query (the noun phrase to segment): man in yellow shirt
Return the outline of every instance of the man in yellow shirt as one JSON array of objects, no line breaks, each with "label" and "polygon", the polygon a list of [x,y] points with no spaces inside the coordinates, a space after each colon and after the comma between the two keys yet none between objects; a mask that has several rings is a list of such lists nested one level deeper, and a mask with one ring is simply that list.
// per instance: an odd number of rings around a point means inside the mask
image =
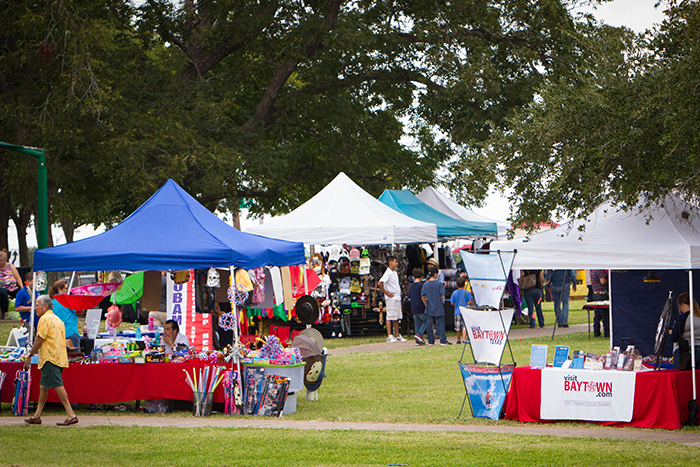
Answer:
[{"label": "man in yellow shirt", "polygon": [[67,393],[63,385],[62,376],[63,368],[68,368],[68,361],[65,342],[65,330],[63,322],[52,311],[52,300],[47,294],[37,298],[35,308],[36,313],[40,318],[33,346],[25,360],[25,370],[29,370],[32,355],[38,352],[39,356],[39,369],[41,370],[40,391],[36,412],[31,418],[24,420],[29,424],[41,424],[41,414],[47,398],[49,389],[54,388],[67,413],[66,421],[56,423],[59,427],[78,423],[78,419],[73,410],[68,399]]}]

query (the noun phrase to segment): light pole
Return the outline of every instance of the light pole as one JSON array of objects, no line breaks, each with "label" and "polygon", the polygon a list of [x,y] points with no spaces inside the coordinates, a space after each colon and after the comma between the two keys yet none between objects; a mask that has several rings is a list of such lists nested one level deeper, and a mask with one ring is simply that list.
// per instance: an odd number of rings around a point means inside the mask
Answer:
[{"label": "light pole", "polygon": [[1,142],[0,143],[0,148],[18,152],[35,157],[39,164],[37,176],[38,176],[38,185],[37,189],[38,195],[38,211],[37,222],[38,236],[37,240],[38,244],[38,249],[42,249],[48,247],[48,214],[47,191],[47,170],[45,160],[45,154],[43,149],[33,148]]}]

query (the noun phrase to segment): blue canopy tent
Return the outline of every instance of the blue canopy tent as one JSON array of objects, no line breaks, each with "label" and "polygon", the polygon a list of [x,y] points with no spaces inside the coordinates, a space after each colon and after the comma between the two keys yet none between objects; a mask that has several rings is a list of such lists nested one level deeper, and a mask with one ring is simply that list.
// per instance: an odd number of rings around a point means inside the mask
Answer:
[{"label": "blue canopy tent", "polygon": [[407,216],[424,222],[436,224],[438,237],[443,238],[453,238],[469,236],[490,235],[497,235],[498,227],[495,222],[478,222],[459,220],[446,215],[424,203],[412,193],[407,190],[385,190],[379,198],[381,202],[395,210]]},{"label": "blue canopy tent", "polygon": [[217,217],[170,179],[154,195],[126,219],[115,227],[105,232],[89,238],[46,249],[37,250],[34,254],[34,270],[56,271],[135,270],[180,270],[184,269],[234,266],[250,269],[267,265],[284,266],[303,264],[305,260],[303,243],[272,239],[238,231]]}]

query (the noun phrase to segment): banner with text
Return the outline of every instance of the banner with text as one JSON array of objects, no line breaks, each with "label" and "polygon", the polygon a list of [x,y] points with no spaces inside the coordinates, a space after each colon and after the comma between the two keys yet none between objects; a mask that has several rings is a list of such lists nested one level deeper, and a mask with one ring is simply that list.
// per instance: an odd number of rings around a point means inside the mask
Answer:
[{"label": "banner with text", "polygon": [[503,406],[512,376],[514,365],[506,365],[502,367],[485,367],[460,363],[460,368],[465,387],[469,397],[474,417],[494,419],[492,420],[498,420]]},{"label": "banner with text", "polygon": [[478,310],[466,307],[459,307],[464,323],[466,327],[472,351],[476,362],[481,363],[490,363],[496,365],[500,364],[502,354],[505,347],[513,316],[513,309],[511,308],[496,311]]},{"label": "banner with text", "polygon": [[546,368],[541,371],[541,394],[540,417],[545,420],[576,420],[629,422],[632,418],[635,392],[636,372],[578,370],[551,368]]},{"label": "banner with text", "polygon": [[189,340],[190,347],[194,347],[199,351],[213,349],[213,344],[211,336],[212,332],[212,327],[211,314],[207,313],[197,313],[195,301],[195,274],[194,270],[190,270],[191,279],[187,282],[180,284],[176,284],[169,276],[167,280],[167,319],[172,319],[179,323],[179,332],[187,336]]}]

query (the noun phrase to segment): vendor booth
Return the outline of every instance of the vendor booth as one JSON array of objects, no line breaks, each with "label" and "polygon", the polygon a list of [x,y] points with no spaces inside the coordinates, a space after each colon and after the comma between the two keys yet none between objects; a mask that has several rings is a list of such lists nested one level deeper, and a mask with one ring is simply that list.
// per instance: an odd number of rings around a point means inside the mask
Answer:
[{"label": "vendor booth", "polygon": [[471,222],[488,223],[495,223],[497,226],[497,237],[505,239],[508,231],[511,227],[509,223],[501,221],[497,221],[478,214],[457,203],[434,188],[432,187],[427,187],[415,196],[427,205],[436,210],[455,219]]},{"label": "vendor booth", "polygon": [[[353,334],[376,334],[382,331],[382,311],[381,300],[377,296],[376,281],[381,277],[387,256],[393,254],[399,257],[401,277],[406,277],[407,256],[418,250],[415,244],[437,242],[437,229],[434,223],[420,221],[397,212],[379,201],[357,185],[345,173],[339,173],[337,177],[308,201],[290,213],[260,225],[249,228],[248,232],[281,239],[301,241],[308,245],[324,245],[333,247],[323,248],[325,255],[316,254],[312,265],[324,279],[318,290],[312,294],[321,302],[321,329],[327,337],[347,336]],[[258,306],[254,306],[248,311],[255,316],[263,315]],[[414,262],[421,266],[426,259],[415,254]],[[405,244],[413,244],[411,249],[404,248]]]},{"label": "vendor booth", "polygon": [[[156,271],[180,271],[167,279],[173,283],[168,287],[176,307],[180,312],[183,333],[189,333],[199,315],[195,307],[194,268],[215,271],[201,280],[212,295],[218,286],[206,281],[219,277],[214,268],[226,268],[230,278],[229,295],[224,301],[237,302],[239,292],[233,272],[235,267],[250,269],[271,266],[286,268],[306,263],[303,244],[242,233],[222,221],[183,190],[171,179],[154,195],[119,225],[99,235],[72,243],[36,251],[34,257],[34,271],[101,271],[105,270]],[[114,363],[72,365],[64,372],[65,384],[72,402],[92,402],[96,403],[158,398],[189,399],[193,397],[191,381],[198,378],[189,376],[193,371],[223,363],[216,355],[201,354],[200,358],[184,359],[185,363],[159,363],[139,362],[132,357],[107,360]],[[213,371],[210,376],[205,368],[205,378],[213,400],[223,401],[222,385],[217,391]],[[38,372],[33,365],[31,399],[35,400],[38,390]],[[18,363],[0,363],[0,369],[14,376]],[[3,386],[0,400],[9,401],[13,397],[10,385]],[[197,351],[201,351],[210,330],[204,329],[197,344]],[[279,364],[285,364],[286,355],[274,348]],[[50,390],[49,401],[57,401],[56,395]],[[177,313],[169,312],[168,317],[178,321]],[[160,291],[161,280],[157,272],[155,277]],[[222,284],[225,297],[227,284]],[[136,329],[138,339],[142,329]],[[300,358],[291,363],[301,363]],[[190,293],[183,291],[189,286]],[[183,369],[188,373],[187,381]]]},{"label": "vendor booth", "polygon": [[[681,292],[689,292],[692,301],[698,286],[694,272],[700,265],[700,224],[696,210],[675,197],[669,196],[663,202],[648,208],[622,212],[606,202],[584,220],[572,221],[552,229],[518,240],[492,243],[491,249],[517,250],[513,269],[609,269],[611,347],[623,347],[623,338],[644,356],[653,353],[654,340],[661,313],[671,290],[676,298]],[[628,423],[635,426],[678,428],[688,413],[688,400],[696,400],[694,372],[683,373],[676,370],[665,370],[660,372],[634,373],[634,383],[608,383],[633,391],[622,398],[634,398],[625,420],[611,416],[607,419],[579,417],[574,419],[594,420],[603,423]],[[506,417],[524,421],[551,420],[546,405],[552,403],[553,397],[540,397],[545,378],[557,369],[520,368],[514,373]],[[660,403],[650,409],[640,406],[652,400],[676,407],[670,413],[673,421],[645,415],[640,411],[656,410]],[[602,391],[603,396],[613,398],[613,391]],[[640,398],[648,398],[651,390],[658,391],[644,403]],[[542,400],[535,412],[532,400]],[[524,393],[529,393],[530,402],[525,402]],[[607,405],[614,405],[612,399],[605,399]],[[588,381],[583,373],[576,378]],[[594,406],[601,401],[590,401]]]}]

